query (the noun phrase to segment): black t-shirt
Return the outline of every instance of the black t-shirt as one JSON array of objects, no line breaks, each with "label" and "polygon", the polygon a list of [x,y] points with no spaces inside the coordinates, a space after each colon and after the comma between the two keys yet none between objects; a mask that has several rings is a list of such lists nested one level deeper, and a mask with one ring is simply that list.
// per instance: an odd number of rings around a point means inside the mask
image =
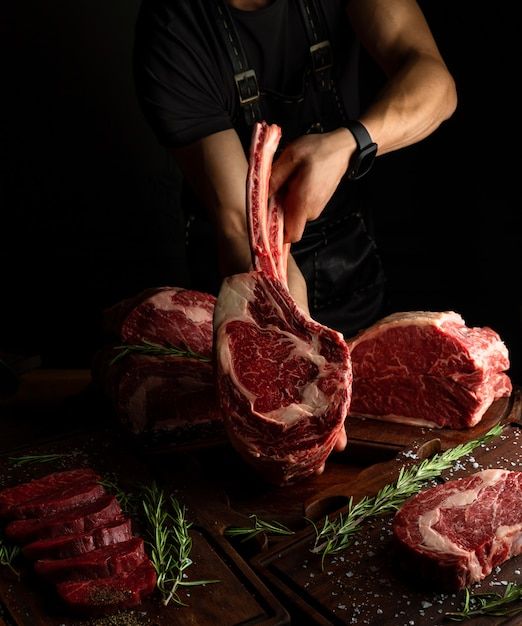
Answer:
[{"label": "black t-shirt", "polygon": [[[252,131],[244,123],[238,100],[232,67],[208,8],[209,0],[143,0],[136,28],[135,51],[135,73],[136,89],[143,111],[161,143],[168,147],[182,147],[211,134],[232,128],[236,128],[246,152]],[[282,145],[312,128],[325,130],[340,127],[343,116],[356,117],[359,112],[358,73],[358,44],[348,22],[344,7],[348,0],[317,0],[322,7],[334,56],[334,72],[335,92],[320,92],[310,78],[310,45],[297,0],[275,0],[265,8],[251,12],[229,8],[251,68],[255,70],[261,94],[261,114],[267,122],[282,126]],[[308,223],[301,241],[292,246],[292,252],[307,281],[310,304],[315,319],[351,335],[374,319],[381,301],[382,275],[374,244],[368,236],[360,215],[357,184],[343,179],[319,218]],[[193,288],[216,293],[220,283],[215,260],[217,253],[213,246],[212,226],[204,219],[205,212],[188,186],[183,186],[182,203],[189,219],[187,252]],[[287,97],[305,94],[302,105],[287,107],[284,102],[293,98],[274,98],[274,91]]]},{"label": "black t-shirt", "polygon": [[[206,5],[211,0],[143,0],[136,28],[135,51],[135,78],[137,94],[146,117],[161,143],[169,147],[182,147],[210,134],[239,126],[241,117],[232,68]],[[243,11],[229,7],[250,66],[256,71],[261,93],[265,91],[288,95],[299,95],[303,88],[303,77],[310,65],[309,43],[296,0],[275,0],[265,8],[254,11]],[[322,6],[335,59],[335,80],[346,113],[350,118],[358,115],[358,46],[343,10],[347,0],[319,0]],[[283,140],[294,138],[285,136],[285,121],[278,118],[278,114],[262,100],[262,114],[267,121],[279,123],[283,128]],[[307,125],[316,122],[316,109],[319,105],[317,99],[304,111],[302,133]]]}]

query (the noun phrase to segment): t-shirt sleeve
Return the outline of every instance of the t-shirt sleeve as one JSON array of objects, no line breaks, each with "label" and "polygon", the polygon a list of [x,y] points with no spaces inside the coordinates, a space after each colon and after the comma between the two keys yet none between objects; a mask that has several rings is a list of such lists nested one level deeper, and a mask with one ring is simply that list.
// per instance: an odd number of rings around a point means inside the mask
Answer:
[{"label": "t-shirt sleeve", "polygon": [[232,128],[230,98],[226,88],[222,69],[213,56],[211,47],[195,21],[190,15],[182,11],[177,15],[171,13],[156,2],[143,2],[136,25],[134,48],[134,76],[136,93],[143,112],[161,144],[170,147],[182,147],[211,134]]}]

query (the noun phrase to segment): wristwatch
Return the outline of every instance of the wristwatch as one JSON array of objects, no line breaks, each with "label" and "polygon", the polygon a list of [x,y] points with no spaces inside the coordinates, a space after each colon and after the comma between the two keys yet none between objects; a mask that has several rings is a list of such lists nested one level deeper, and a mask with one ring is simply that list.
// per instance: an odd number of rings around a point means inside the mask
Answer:
[{"label": "wristwatch", "polygon": [[348,167],[347,174],[349,179],[354,180],[360,179],[363,176],[371,169],[377,152],[378,145],[373,142],[371,137],[364,125],[358,121],[354,120],[350,120],[345,123],[345,127],[351,132],[355,139],[357,146],[356,150],[351,157]]}]

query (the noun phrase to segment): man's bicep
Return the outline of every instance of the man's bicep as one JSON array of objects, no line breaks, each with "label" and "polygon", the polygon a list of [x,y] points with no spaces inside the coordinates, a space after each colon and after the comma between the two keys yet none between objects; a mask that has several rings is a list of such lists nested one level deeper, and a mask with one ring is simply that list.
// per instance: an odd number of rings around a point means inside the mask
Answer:
[{"label": "man's bicep", "polygon": [[440,54],[423,14],[415,0],[351,0],[347,5],[347,13],[353,28],[357,36],[368,51],[387,74],[392,74],[409,54],[423,54],[441,60]]},{"label": "man's bicep", "polygon": [[173,154],[185,177],[207,210],[210,219],[214,222],[219,234],[231,236],[237,234],[246,236],[246,213],[245,209],[246,197],[246,180],[248,168],[247,160],[236,130],[230,129],[207,136],[185,147],[173,149]]}]

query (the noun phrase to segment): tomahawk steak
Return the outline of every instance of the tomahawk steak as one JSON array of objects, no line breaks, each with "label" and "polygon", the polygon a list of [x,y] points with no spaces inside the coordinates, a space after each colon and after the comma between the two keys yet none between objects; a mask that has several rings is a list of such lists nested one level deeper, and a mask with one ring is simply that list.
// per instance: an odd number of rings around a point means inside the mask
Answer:
[{"label": "tomahawk steak", "polygon": [[272,160],[280,138],[279,126],[262,123],[256,125],[252,138],[247,189],[247,202],[250,240],[254,265],[253,271],[225,278],[219,294],[214,317],[217,363],[218,392],[226,428],[232,443],[242,456],[269,480],[278,484],[296,481],[320,470],[340,434],[349,405],[351,386],[351,368],[348,349],[341,334],[312,320],[296,303],[288,291],[286,274],[288,246],[283,246],[283,209],[273,197],[268,203],[268,187]]}]

